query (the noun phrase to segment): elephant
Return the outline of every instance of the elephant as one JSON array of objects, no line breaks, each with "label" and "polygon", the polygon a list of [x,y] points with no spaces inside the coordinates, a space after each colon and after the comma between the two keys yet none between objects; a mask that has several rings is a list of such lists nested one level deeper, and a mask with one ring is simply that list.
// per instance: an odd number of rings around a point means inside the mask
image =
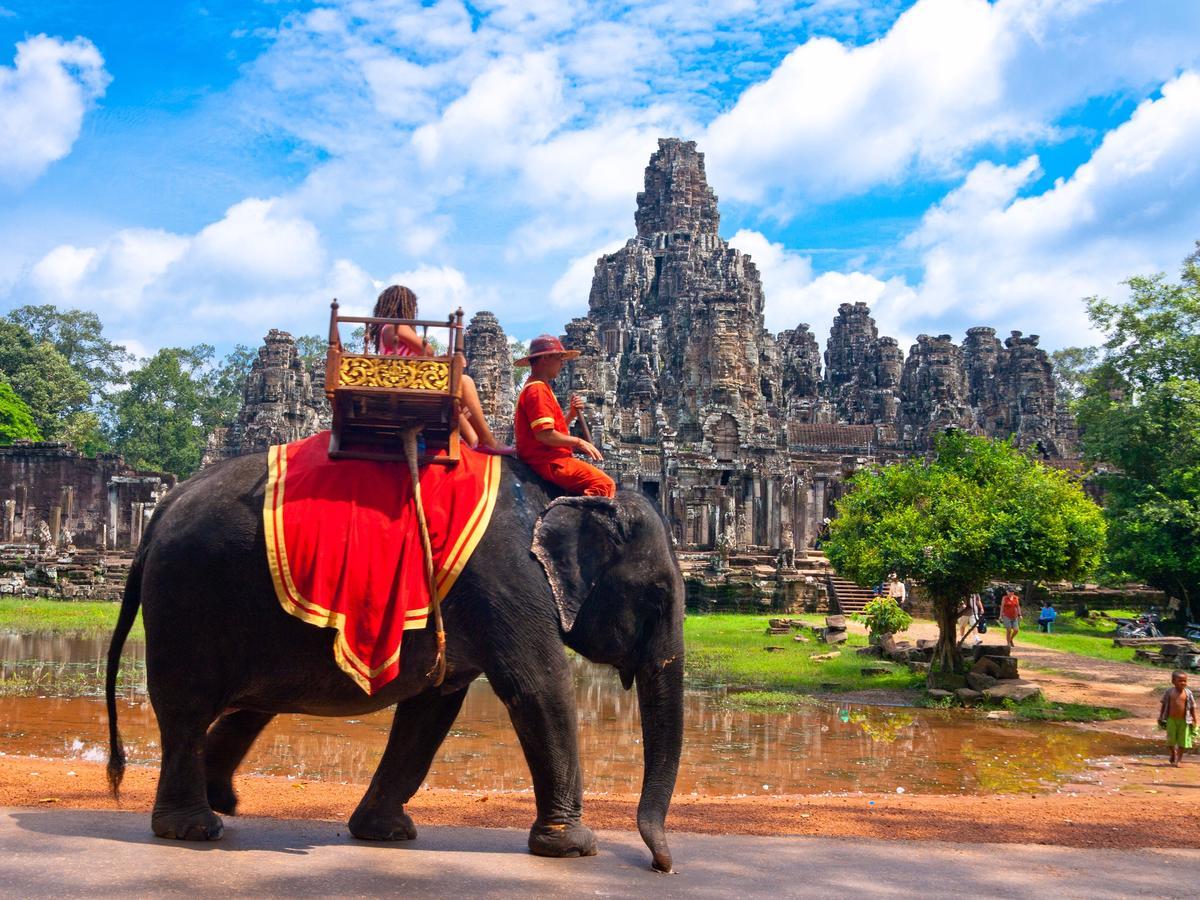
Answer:
[{"label": "elephant", "polygon": [[359,840],[414,840],[417,828],[403,807],[420,787],[474,680],[482,674],[507,708],[532,776],[537,812],[527,844],[537,856],[572,857],[596,854],[596,837],[582,821],[582,781],[573,688],[564,645],[593,662],[614,666],[626,691],[636,684],[643,730],[644,772],[636,822],[658,871],[673,869],[664,824],[678,772],[683,730],[683,582],[663,517],[647,496],[622,490],[613,498],[561,497],[518,459],[504,458],[493,516],[477,548],[443,603],[447,665],[444,683],[434,688],[428,675],[437,654],[433,629],[406,632],[399,675],[374,695],[365,693],[333,661],[334,630],[305,623],[284,611],[276,599],[264,549],[263,503],[267,472],[265,453],[218,462],[173,489],[156,509],[133,561],[108,656],[106,690],[109,731],[108,779],[117,796],[126,761],[118,730],[115,687],[121,652],[140,605],[144,621],[148,691],[160,728],[162,758],[151,823],[155,836],[191,840],[218,840],[224,827],[218,813],[235,814],[234,772],[263,728],[280,712],[352,717],[396,705],[394,719],[380,764],[348,825]]}]

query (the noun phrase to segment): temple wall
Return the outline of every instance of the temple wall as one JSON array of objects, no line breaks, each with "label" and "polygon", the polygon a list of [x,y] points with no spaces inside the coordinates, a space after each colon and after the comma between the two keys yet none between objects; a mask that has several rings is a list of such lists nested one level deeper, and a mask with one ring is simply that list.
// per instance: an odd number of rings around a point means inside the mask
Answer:
[{"label": "temple wall", "polygon": [[95,457],[84,457],[65,444],[48,442],[20,442],[0,449],[0,543],[44,543],[45,534],[39,534],[39,524],[45,522],[55,548],[70,543],[81,548],[119,549],[136,546],[156,504],[175,483],[175,477],[166,473],[133,471],[117,454],[101,454]]}]

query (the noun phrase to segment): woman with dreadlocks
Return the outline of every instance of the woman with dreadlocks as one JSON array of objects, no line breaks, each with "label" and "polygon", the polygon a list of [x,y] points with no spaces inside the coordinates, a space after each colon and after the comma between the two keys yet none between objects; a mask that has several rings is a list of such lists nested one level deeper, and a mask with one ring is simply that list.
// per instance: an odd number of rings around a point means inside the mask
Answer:
[{"label": "woman with dreadlocks", "polygon": [[[383,355],[416,356],[436,355],[434,348],[425,342],[411,326],[372,323],[367,326],[369,340],[375,344],[376,352]],[[499,448],[484,416],[473,378],[464,373],[461,380],[463,410],[460,419],[461,437],[473,448],[482,445],[487,448]],[[391,285],[378,296],[373,316],[383,318],[415,319],[417,315],[417,298],[414,292],[405,286]]]}]

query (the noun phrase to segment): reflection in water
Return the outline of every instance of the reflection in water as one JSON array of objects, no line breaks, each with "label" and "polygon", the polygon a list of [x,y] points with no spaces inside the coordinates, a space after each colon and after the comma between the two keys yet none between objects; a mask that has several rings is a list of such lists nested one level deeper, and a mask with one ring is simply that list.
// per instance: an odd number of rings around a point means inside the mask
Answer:
[{"label": "reflection in water", "polygon": [[[1145,750],[1144,741],[1043,723],[1015,724],[987,721],[956,711],[882,708],[805,706],[781,713],[729,709],[723,690],[695,690],[686,695],[685,736],[678,791],[717,795],[866,791],[952,793],[1025,791],[1052,778],[1066,780],[1085,767],[1087,758]],[[2,635],[0,639],[0,678],[11,679],[30,669],[61,670],[87,682],[85,696],[61,696],[51,687],[34,696],[0,696],[0,748],[9,753],[106,759],[105,717],[101,698],[107,639]],[[391,710],[353,719],[290,715],[278,717],[260,737],[242,771],[357,783],[369,781],[384,749],[391,722]],[[641,738],[636,692],[624,692],[611,670],[573,658],[586,790],[590,792],[636,793],[642,784]],[[483,679],[472,685],[457,722],[435,761],[428,782],[435,787],[480,790],[528,790],[532,784],[505,710]],[[157,726],[144,691],[144,668],[129,665],[144,659],[144,645],[130,643],[123,660],[143,681],[130,680],[121,709],[121,726],[132,763],[154,763],[158,759]]]}]

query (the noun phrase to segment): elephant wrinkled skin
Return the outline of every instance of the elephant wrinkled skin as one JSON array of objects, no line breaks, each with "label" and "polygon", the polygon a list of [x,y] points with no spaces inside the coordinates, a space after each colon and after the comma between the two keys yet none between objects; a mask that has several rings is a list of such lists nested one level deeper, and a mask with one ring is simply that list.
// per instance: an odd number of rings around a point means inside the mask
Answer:
[{"label": "elephant wrinkled skin", "polygon": [[595,837],[582,821],[582,779],[576,739],[576,710],[564,644],[594,662],[613,665],[627,689],[637,683],[646,763],[637,823],[659,871],[672,870],[663,824],[676,779],[682,740],[683,586],[663,520],[648,498],[623,491],[614,499],[559,497],[520,462],[506,459],[493,517],[472,558],[444,603],[448,674],[438,689],[426,677],[436,655],[433,631],[406,633],[400,675],[376,695],[366,695],[333,663],[333,630],[305,624],[283,611],[276,599],[265,557],[262,512],[267,463],[261,454],[221,462],[177,487],[157,509],[132,568],[108,659],[107,696],[110,731],[109,779],[115,793],[126,763],[116,722],[115,681],[123,644],[140,605],[145,625],[148,687],[161,732],[162,763],[151,827],[159,837],[208,840],[221,837],[221,814],[236,811],[233,774],[261,730],[279,713],[353,716],[396,705],[395,719],[379,766],[349,825],[358,839],[411,840],[417,832],[403,805],[415,794],[461,707],[468,685],[482,673],[505,704],[530,768],[538,811],[528,839],[531,852],[548,856],[584,856],[596,853]]}]

